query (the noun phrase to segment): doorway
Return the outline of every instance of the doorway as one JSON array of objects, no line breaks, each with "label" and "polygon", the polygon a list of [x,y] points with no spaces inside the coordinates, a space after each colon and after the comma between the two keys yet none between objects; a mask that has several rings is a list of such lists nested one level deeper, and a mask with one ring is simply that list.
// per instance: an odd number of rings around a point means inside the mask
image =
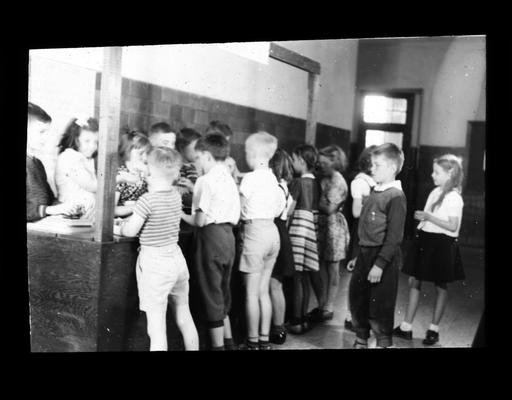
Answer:
[{"label": "doorway", "polygon": [[405,160],[401,171],[396,178],[401,181],[403,189],[407,199],[407,213],[404,232],[406,239],[414,234],[414,225],[413,212],[416,199],[416,161],[417,155],[416,148],[411,145],[416,91],[372,91],[360,90],[358,98],[358,133],[356,150],[357,156],[365,148],[371,145],[378,145],[388,142],[394,143],[403,151]]}]

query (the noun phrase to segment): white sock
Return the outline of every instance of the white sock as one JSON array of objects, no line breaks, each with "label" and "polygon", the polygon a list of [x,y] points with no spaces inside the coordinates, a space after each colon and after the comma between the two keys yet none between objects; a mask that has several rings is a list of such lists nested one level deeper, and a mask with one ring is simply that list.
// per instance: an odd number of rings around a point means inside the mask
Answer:
[{"label": "white sock", "polygon": [[346,321],[350,321],[352,320],[351,313],[349,312],[347,312],[345,319]]},{"label": "white sock", "polygon": [[429,329],[430,330],[435,332],[439,332],[439,327],[438,325],[430,324]]},{"label": "white sock", "polygon": [[400,328],[402,331],[406,331],[407,332],[412,330],[412,325],[404,321],[403,321],[400,326]]}]

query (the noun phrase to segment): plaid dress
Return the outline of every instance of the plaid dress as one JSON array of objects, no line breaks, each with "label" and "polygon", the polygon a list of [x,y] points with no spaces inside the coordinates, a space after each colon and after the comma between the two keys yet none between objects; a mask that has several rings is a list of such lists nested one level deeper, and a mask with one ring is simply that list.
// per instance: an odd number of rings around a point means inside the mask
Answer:
[{"label": "plaid dress", "polygon": [[319,190],[317,182],[312,174],[307,174],[295,180],[290,183],[290,193],[297,203],[290,222],[289,230],[289,234],[292,247],[294,262],[296,271],[319,271],[318,238],[318,206]]}]

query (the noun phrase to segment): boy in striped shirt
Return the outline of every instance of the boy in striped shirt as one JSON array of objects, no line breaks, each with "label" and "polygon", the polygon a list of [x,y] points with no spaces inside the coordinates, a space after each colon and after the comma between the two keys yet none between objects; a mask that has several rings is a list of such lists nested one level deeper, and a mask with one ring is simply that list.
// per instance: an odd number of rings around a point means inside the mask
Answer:
[{"label": "boy in striped shirt", "polygon": [[181,165],[181,156],[174,150],[162,147],[154,147],[148,155],[148,191],[139,198],[134,208],[132,216],[123,224],[115,227],[115,234],[133,237],[140,233],[140,248],[136,266],[136,276],[141,310],[147,313],[147,329],[150,340],[150,351],[167,351],[166,314],[169,294],[174,300],[176,322],[182,334],[186,350],[198,350],[198,334],[190,312],[188,300],[189,288],[189,274],[186,262],[180,248],[177,244],[182,207],[181,196],[173,184],[178,177]]}]

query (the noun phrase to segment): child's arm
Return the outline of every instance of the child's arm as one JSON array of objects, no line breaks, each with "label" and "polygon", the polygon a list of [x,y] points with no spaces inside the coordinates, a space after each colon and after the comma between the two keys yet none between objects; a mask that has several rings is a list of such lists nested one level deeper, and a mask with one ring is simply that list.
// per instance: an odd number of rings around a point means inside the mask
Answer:
[{"label": "child's arm", "polygon": [[362,198],[353,198],[352,209],[352,214],[354,218],[359,218],[362,210]]},{"label": "child's arm", "polygon": [[114,233],[120,236],[135,237],[140,231],[146,220],[134,212],[128,219],[119,225],[114,225]]},{"label": "child's arm", "polygon": [[402,241],[403,237],[406,214],[406,201],[404,196],[397,196],[390,201],[387,214],[387,226],[386,233],[383,244],[375,262],[368,276],[368,280],[373,283],[379,282],[384,270],[393,258]]},{"label": "child's arm", "polygon": [[202,227],[206,225],[206,215],[207,214],[203,213],[200,209],[195,211],[197,212],[193,215],[188,215],[184,213],[182,213],[181,218],[187,223],[192,226]]},{"label": "child's arm", "polygon": [[84,189],[90,192],[95,193],[97,189],[97,182],[96,177],[92,177],[86,170],[84,165],[80,161],[80,163],[69,170],[69,176],[79,185]]},{"label": "child's arm", "polygon": [[442,228],[452,232],[456,231],[459,225],[459,217],[449,216],[447,221],[434,216],[432,213],[418,210],[414,215],[415,219],[422,221],[426,220]]}]

